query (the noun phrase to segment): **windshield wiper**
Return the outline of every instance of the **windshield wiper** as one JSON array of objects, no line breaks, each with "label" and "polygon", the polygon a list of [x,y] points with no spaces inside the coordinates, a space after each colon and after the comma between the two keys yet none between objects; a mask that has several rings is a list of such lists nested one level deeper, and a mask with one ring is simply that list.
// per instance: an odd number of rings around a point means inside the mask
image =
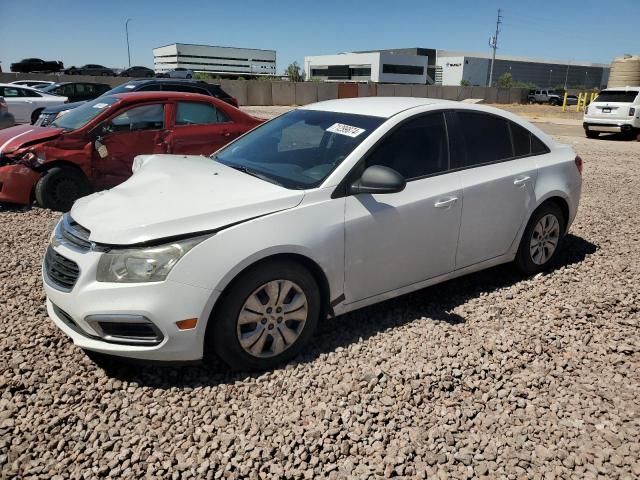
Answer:
[{"label": "windshield wiper", "polygon": [[237,170],[241,172],[255,177],[268,182],[279,186],[283,186],[283,185],[270,177],[260,172],[256,171],[244,166],[235,164],[223,164],[229,167]]}]

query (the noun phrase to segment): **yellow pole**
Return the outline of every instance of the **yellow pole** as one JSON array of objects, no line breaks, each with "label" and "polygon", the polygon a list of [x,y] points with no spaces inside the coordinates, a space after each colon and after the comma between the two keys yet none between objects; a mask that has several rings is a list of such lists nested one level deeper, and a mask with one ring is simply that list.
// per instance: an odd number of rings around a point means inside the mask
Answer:
[{"label": "yellow pole", "polygon": [[562,112],[565,112],[567,101],[567,97],[568,93],[566,90],[564,94],[562,109]]},{"label": "yellow pole", "polygon": [[578,96],[578,99],[576,107],[576,112],[579,112],[580,110],[580,106],[582,99],[582,92],[580,92]]}]

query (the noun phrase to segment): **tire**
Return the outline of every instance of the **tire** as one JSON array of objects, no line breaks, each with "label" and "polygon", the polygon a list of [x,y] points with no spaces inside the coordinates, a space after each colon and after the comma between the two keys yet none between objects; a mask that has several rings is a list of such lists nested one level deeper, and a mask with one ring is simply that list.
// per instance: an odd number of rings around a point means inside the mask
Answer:
[{"label": "tire", "polygon": [[585,134],[587,138],[594,139],[599,137],[600,133],[600,132],[588,130],[589,129],[585,129]]},{"label": "tire", "polygon": [[560,103],[558,99],[553,98],[548,102],[553,106],[558,106]]},{"label": "tire", "polygon": [[35,189],[35,197],[38,204],[42,207],[57,211],[68,211],[76,200],[90,192],[90,188],[88,182],[82,173],[70,167],[54,167],[44,173],[37,183]]},{"label": "tire", "polygon": [[192,75],[191,74],[187,74],[186,77],[188,79],[192,79]]},{"label": "tire", "polygon": [[[561,245],[562,240],[565,234],[566,220],[560,207],[555,202],[545,202],[532,215],[523,234],[516,256],[515,263],[519,271],[528,276],[544,271],[550,267],[556,257]],[[536,239],[542,236],[545,228],[549,229],[550,234],[541,237],[548,240],[542,248],[534,249],[532,244]],[[555,246],[552,251],[548,248],[555,239]],[[539,246],[542,242],[536,242]]]},{"label": "tire", "polygon": [[528,100],[528,104],[532,105],[536,103],[534,99],[533,98],[529,98]]},{"label": "tire", "polygon": [[[296,356],[307,343],[313,334],[317,325],[321,309],[320,291],[316,281],[309,271],[296,262],[277,260],[269,260],[252,267],[239,275],[226,290],[220,304],[214,311],[209,321],[205,341],[205,354],[215,353],[234,370],[259,370],[270,369]],[[275,302],[266,292],[265,285],[274,285]],[[287,320],[284,312],[280,317],[278,308],[291,309],[291,319]],[[306,304],[306,318],[296,319],[304,310]],[[281,298],[283,286],[290,287]],[[244,317],[245,323],[239,323],[241,313]],[[244,337],[245,347],[241,345],[240,337]],[[291,337],[288,345],[285,339],[285,335]],[[306,300],[299,309],[296,304]],[[286,286],[284,280],[290,283]]]},{"label": "tire", "polygon": [[45,109],[41,108],[39,109],[37,109],[32,112],[31,119],[31,125],[35,124],[35,123],[43,110]]}]

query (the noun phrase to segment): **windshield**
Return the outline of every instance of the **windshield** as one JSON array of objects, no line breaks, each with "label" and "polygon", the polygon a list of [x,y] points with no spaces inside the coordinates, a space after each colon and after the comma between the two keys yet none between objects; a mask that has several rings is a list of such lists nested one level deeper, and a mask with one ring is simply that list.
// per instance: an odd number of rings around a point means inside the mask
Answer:
[{"label": "windshield", "polygon": [[595,100],[595,102],[625,103],[632,103],[635,99],[638,94],[638,91],[626,91],[622,90],[618,91],[612,90],[602,91]]},{"label": "windshield", "polygon": [[67,113],[62,115],[59,114],[55,121],[51,123],[51,126],[62,128],[66,130],[75,130],[84,126],[100,114],[107,108],[120,100],[118,98],[109,96],[110,97],[100,97],[71,110]]},{"label": "windshield", "polygon": [[366,138],[386,119],[376,117],[342,113],[307,110],[294,110],[275,119],[259,127],[217,153],[214,159],[226,165],[291,189],[303,189],[316,187]]},{"label": "windshield", "polygon": [[[129,93],[133,91],[137,85],[136,83],[132,82],[127,82],[116,87],[104,93],[103,96],[107,95],[111,95],[121,93]],[[136,67],[132,67],[132,69],[134,68]]]}]

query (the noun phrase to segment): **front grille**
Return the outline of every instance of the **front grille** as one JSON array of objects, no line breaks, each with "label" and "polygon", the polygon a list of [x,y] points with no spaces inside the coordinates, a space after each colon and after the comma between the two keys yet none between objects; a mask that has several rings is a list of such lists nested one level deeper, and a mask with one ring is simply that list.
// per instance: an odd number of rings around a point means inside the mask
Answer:
[{"label": "front grille", "polygon": [[91,247],[91,242],[89,241],[90,231],[80,225],[67,213],[63,216],[63,220],[61,225],[60,234],[64,240],[81,250],[88,251]]},{"label": "front grille", "polygon": [[53,286],[65,291],[70,291],[74,286],[80,273],[78,265],[73,261],[59,254],[49,245],[45,256],[44,267],[47,276],[53,284]]}]

